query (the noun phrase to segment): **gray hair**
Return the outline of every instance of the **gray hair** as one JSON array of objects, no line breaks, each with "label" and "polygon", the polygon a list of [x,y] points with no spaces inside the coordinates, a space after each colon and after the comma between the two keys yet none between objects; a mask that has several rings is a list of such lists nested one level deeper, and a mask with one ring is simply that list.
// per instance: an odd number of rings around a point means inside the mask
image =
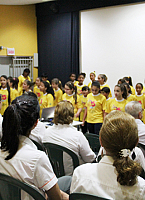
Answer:
[{"label": "gray hair", "polygon": [[129,113],[131,115],[135,118],[139,118],[138,117],[139,112],[142,112],[142,107],[141,103],[140,103],[137,101],[132,101],[128,103],[127,103],[125,107],[125,112]]}]

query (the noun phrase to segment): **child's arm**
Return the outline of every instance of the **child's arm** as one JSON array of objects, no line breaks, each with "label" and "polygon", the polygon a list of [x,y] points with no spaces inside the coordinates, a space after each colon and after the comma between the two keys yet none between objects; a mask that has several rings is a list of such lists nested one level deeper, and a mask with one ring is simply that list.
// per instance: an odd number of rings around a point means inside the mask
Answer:
[{"label": "child's arm", "polygon": [[87,107],[85,107],[84,116],[83,117],[83,121],[81,122],[83,122],[82,126],[84,126],[85,121],[87,114]]},{"label": "child's arm", "polygon": [[75,116],[76,118],[79,117],[80,114],[82,110],[82,108],[79,108]]}]

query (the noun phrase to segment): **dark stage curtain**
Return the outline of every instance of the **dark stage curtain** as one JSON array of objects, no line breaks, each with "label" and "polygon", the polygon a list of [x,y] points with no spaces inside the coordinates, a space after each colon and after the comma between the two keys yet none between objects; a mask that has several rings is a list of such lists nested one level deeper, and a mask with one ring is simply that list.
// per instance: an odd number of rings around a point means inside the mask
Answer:
[{"label": "dark stage curtain", "polygon": [[43,72],[49,73],[48,74],[48,79],[51,80],[56,77],[57,77],[61,80],[63,84],[68,81],[70,72],[73,72],[77,74],[78,74],[79,68],[79,12],[71,12],[69,13],[56,14],[45,16],[41,16],[37,17],[37,21],[38,43],[39,65],[39,67],[38,72],[40,77]]}]

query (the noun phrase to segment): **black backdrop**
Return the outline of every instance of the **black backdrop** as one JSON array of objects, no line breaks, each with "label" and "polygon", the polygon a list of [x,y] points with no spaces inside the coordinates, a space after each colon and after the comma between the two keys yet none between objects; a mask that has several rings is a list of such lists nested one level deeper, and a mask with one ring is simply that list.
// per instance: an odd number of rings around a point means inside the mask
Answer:
[{"label": "black backdrop", "polygon": [[69,79],[69,75],[72,71],[78,75],[79,71],[79,11],[94,8],[117,5],[140,2],[144,2],[145,1],[131,0],[57,0],[59,1],[37,4],[36,7],[37,24],[38,44],[38,58],[39,64],[38,73],[40,77],[43,72],[48,73],[48,79],[50,80],[53,78],[57,77],[61,80],[63,84]]}]

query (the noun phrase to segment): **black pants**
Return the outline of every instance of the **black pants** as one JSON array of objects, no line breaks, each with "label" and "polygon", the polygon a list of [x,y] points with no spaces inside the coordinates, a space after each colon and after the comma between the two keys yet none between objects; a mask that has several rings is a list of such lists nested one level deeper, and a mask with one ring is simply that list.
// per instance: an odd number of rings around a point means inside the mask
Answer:
[{"label": "black pants", "polygon": [[87,123],[86,120],[83,127],[81,124],[81,129],[84,135],[86,133],[88,129],[87,127]]},{"label": "black pants", "polygon": [[93,133],[99,135],[99,132],[102,126],[102,123],[87,123],[87,128],[88,126],[89,133]]}]

